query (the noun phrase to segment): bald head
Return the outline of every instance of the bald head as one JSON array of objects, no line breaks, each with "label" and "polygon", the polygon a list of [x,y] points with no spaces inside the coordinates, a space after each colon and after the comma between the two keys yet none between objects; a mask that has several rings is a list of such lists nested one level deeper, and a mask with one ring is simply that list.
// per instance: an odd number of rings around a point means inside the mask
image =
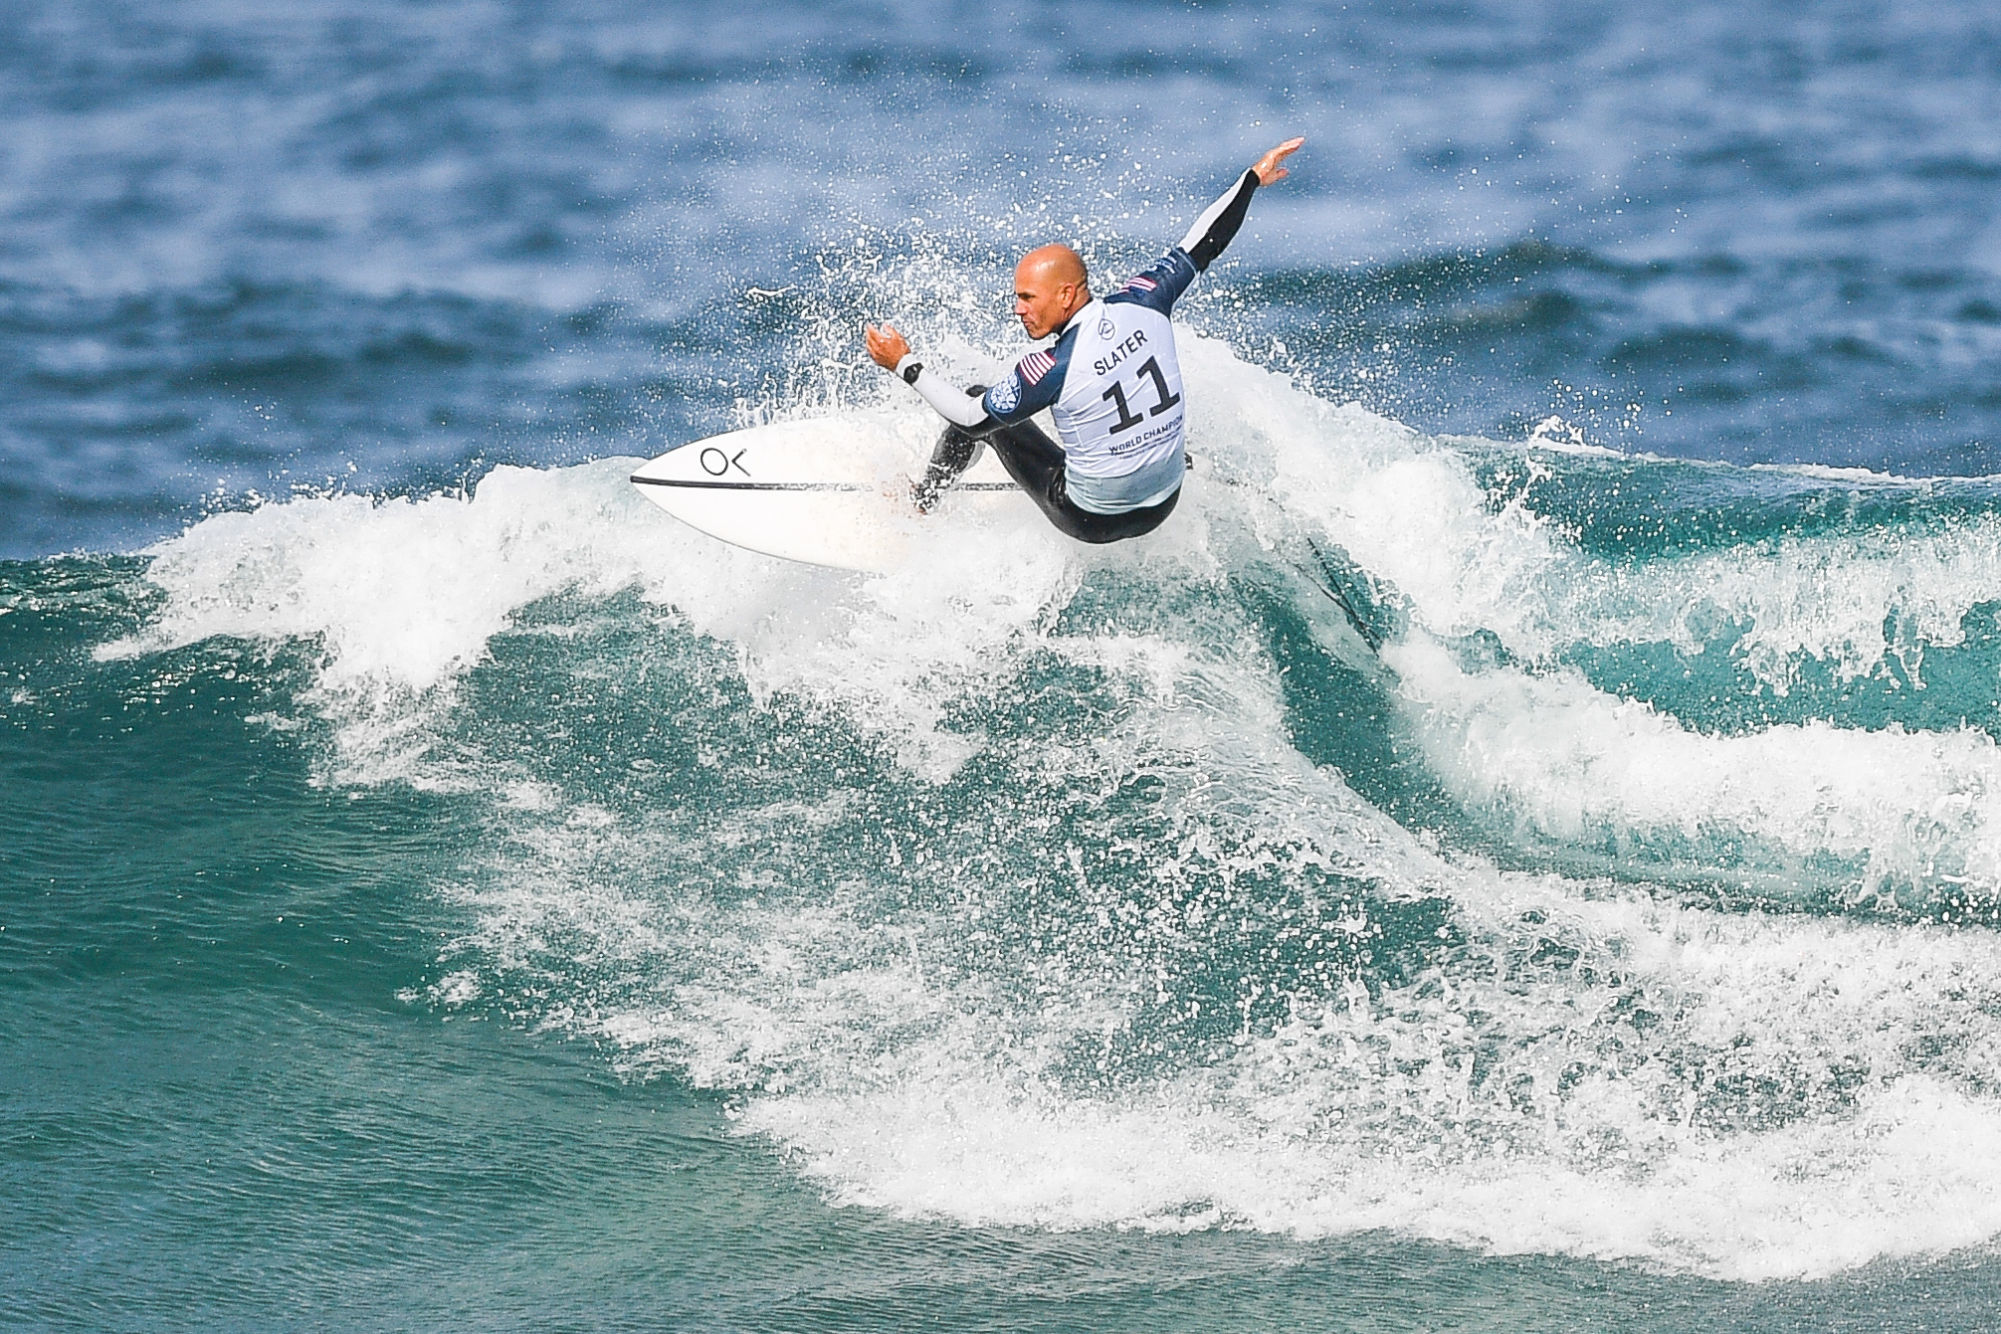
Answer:
[{"label": "bald head", "polygon": [[1087,285],[1087,268],[1081,257],[1069,246],[1058,244],[1049,244],[1037,248],[1024,255],[1017,267],[1017,279],[1027,273],[1054,283],[1068,283],[1081,288]]},{"label": "bald head", "polygon": [[1041,338],[1058,329],[1091,300],[1086,267],[1081,257],[1067,245],[1051,244],[1029,251],[1018,263],[1015,273],[1016,314],[1031,338]]}]

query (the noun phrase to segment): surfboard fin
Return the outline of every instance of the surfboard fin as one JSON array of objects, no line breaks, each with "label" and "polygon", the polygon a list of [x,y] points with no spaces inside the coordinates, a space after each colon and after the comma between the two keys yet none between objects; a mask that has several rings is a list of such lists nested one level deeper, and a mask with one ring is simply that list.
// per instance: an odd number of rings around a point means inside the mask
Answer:
[{"label": "surfboard fin", "polygon": [[1352,627],[1372,652],[1379,653],[1386,640],[1400,631],[1404,617],[1399,595],[1392,589],[1384,587],[1338,546],[1326,546],[1309,537],[1306,542],[1318,566],[1318,576],[1303,570],[1314,585],[1340,609]]}]

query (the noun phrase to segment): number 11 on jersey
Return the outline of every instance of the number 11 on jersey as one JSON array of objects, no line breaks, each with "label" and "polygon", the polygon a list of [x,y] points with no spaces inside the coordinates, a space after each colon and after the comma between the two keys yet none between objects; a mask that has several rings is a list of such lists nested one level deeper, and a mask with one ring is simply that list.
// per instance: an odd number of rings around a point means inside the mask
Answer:
[{"label": "number 11 on jersey", "polygon": [[[1171,393],[1156,358],[1150,357],[1139,369],[1140,378],[1151,378],[1155,387],[1157,403],[1148,410],[1147,416],[1158,416],[1181,401],[1180,396]],[[1118,434],[1141,424],[1146,418],[1132,413],[1122,384],[1114,383],[1100,398],[1114,402],[1120,419],[1111,427],[1111,434]]]}]

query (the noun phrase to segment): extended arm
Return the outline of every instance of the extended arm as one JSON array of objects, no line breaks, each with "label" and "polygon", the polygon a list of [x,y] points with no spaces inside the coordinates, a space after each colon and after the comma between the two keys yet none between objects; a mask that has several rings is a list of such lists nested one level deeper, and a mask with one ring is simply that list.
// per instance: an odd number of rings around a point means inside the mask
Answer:
[{"label": "extended arm", "polygon": [[1271,184],[1289,175],[1282,161],[1304,144],[1304,138],[1294,138],[1273,148],[1262,157],[1196,219],[1179,248],[1187,254],[1198,272],[1204,270],[1224,250],[1240,228],[1247,213],[1252,195],[1258,186]]}]

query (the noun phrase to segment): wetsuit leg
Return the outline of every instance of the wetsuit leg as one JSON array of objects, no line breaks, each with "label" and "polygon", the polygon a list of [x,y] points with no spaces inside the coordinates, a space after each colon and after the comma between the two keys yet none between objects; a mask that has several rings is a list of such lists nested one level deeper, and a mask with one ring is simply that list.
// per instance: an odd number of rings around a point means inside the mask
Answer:
[{"label": "wetsuit leg", "polygon": [[1068,497],[1065,482],[1065,456],[1062,449],[1032,422],[1025,422],[999,428],[984,436],[1008,472],[1058,530],[1079,541],[1102,544],[1140,536],[1158,527],[1174,509],[1179,497],[1179,490],[1154,506],[1112,515],[1099,514],[1079,508]]},{"label": "wetsuit leg", "polygon": [[929,512],[959,477],[976,461],[983,446],[982,441],[959,426],[948,424],[935,446],[924,475],[913,487],[913,497],[920,513]]},{"label": "wetsuit leg", "polygon": [[[983,447],[982,436],[986,431],[974,432],[949,422],[936,444],[923,477],[913,485],[913,498],[920,513],[928,513],[963,473],[976,462]],[[967,396],[976,397],[985,393],[987,386],[976,384],[966,387]]]}]

